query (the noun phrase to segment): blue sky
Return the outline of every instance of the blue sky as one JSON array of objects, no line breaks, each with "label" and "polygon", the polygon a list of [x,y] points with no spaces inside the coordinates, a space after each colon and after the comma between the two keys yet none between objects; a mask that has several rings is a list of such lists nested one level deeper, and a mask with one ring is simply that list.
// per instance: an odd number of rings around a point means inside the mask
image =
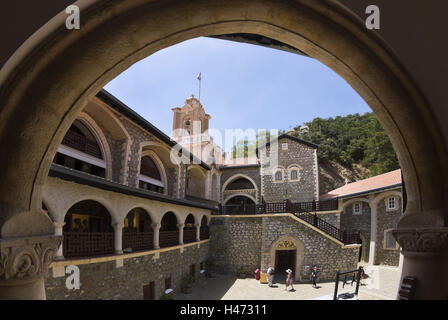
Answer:
[{"label": "blue sky", "polygon": [[319,61],[295,54],[253,45],[209,38],[196,38],[162,50],[136,63],[105,86],[107,90],[150,122],[167,134],[171,136],[173,114],[172,107],[182,107],[186,98],[193,94],[198,97],[198,84],[197,75],[202,72],[201,102],[206,112],[211,115],[210,128],[215,128],[224,133],[224,129],[285,129],[300,125],[317,117],[326,118],[349,114],[370,112],[371,110],[361,97],[338,75]]}]

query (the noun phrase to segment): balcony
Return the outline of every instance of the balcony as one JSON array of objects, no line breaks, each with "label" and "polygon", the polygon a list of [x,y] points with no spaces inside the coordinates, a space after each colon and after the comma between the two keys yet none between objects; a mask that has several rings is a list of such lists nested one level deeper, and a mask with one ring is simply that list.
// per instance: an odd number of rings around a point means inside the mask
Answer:
[{"label": "balcony", "polygon": [[114,254],[114,233],[112,232],[103,233],[99,232],[64,232],[63,237],[64,235],[63,248],[65,258],[72,257],[82,257],[103,255]]},{"label": "balcony", "polygon": [[150,250],[154,249],[154,232],[123,232],[123,250],[130,248],[133,252],[137,251],[141,251]]}]

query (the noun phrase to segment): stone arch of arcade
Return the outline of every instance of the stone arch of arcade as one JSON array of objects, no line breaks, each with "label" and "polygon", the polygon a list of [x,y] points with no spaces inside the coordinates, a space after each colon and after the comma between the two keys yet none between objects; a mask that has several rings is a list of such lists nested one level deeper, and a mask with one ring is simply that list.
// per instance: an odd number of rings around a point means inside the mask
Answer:
[{"label": "stone arch of arcade", "polygon": [[223,184],[221,191],[221,198],[223,204],[227,203],[230,199],[236,196],[244,196],[252,200],[254,204],[258,204],[259,193],[259,189],[257,185],[254,180],[250,177],[244,174],[235,174],[227,179]]},{"label": "stone arch of arcade", "polygon": [[[268,262],[272,267],[283,268],[282,270],[276,270],[276,274],[280,274],[285,273],[284,267],[293,269],[294,277],[296,281],[300,280],[300,273],[301,267],[304,257],[305,252],[305,248],[302,242],[298,239],[292,236],[283,236],[274,241],[271,246],[269,251],[270,255],[268,261]],[[289,254],[290,257],[285,260],[287,261],[286,265],[282,264],[282,260],[281,253],[285,252],[287,251],[294,254]]]},{"label": "stone arch of arcade", "polygon": [[[4,246],[14,245],[6,239],[19,237],[46,236],[45,245],[56,246],[61,240],[53,237],[52,223],[41,211],[43,187],[47,178],[52,158],[70,125],[86,104],[105,84],[136,62],[157,51],[185,40],[201,36],[237,33],[254,33],[274,39],[299,49],[328,66],[345,79],[367,102],[390,137],[399,159],[407,191],[406,211],[394,233],[405,253],[403,276],[413,274],[418,276],[420,285],[415,297],[446,298],[447,274],[443,279],[431,277],[436,266],[448,265],[448,257],[442,240],[446,234],[447,212],[446,202],[448,174],[447,145],[443,139],[442,131],[420,89],[379,35],[365,30],[365,23],[346,8],[333,1],[293,0],[277,1],[271,0],[189,1],[139,1],[113,2],[105,0],[78,2],[83,12],[83,27],[75,33],[64,28],[66,16],[62,11],[22,45],[1,70],[0,150],[8,150],[12,156],[0,158],[1,173],[0,200],[2,211],[0,231]],[[26,277],[15,284],[14,298],[44,298],[42,273],[30,279]],[[408,247],[409,239],[415,234],[434,238],[434,247]],[[0,297],[13,297],[1,285]],[[188,15],[195,19],[178,19]],[[445,252],[434,257],[433,252]],[[417,258],[411,251],[421,253]]]}]

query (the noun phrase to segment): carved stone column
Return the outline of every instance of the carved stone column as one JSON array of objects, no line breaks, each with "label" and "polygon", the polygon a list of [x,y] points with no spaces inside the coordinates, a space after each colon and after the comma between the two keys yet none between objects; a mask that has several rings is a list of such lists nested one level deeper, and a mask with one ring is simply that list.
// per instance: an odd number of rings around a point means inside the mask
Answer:
[{"label": "carved stone column", "polygon": [[179,245],[183,245],[185,243],[183,242],[184,228],[185,224],[181,223],[183,224],[177,224],[177,225],[179,232]]},{"label": "carved stone column", "polygon": [[35,300],[42,299],[46,299],[44,283],[44,278],[48,271],[50,263],[53,261],[53,258],[62,242],[62,236],[38,236],[23,238],[12,238],[0,239],[0,299],[6,299],[10,300],[21,299],[26,300],[31,299]]},{"label": "carved stone column", "polygon": [[152,223],[153,234],[154,240],[153,238],[153,243],[154,249],[158,249],[160,248],[159,239],[159,234],[161,226],[162,225],[158,223],[154,223],[153,225]]},{"label": "carved stone column", "polygon": [[[63,236],[63,228],[65,224],[65,222],[55,222],[53,223],[54,227],[54,232],[55,236]],[[63,245],[62,242],[60,246],[59,246],[58,250],[55,255],[54,259],[57,260],[62,260],[64,259],[63,252]]]},{"label": "carved stone column", "polygon": [[375,261],[375,254],[376,250],[375,245],[376,247],[377,231],[377,204],[376,204],[372,202],[370,205],[371,209],[371,225],[370,240],[369,259],[369,263],[370,265],[374,265]]},{"label": "carved stone column", "polygon": [[414,295],[414,299],[448,299],[448,275],[446,271],[448,268],[448,228],[444,227],[430,227],[426,228],[404,228],[393,230],[393,235],[402,248],[402,252],[404,256],[402,274],[402,278],[409,276],[417,278],[417,284]]},{"label": "carved stone column", "polygon": [[122,245],[122,232],[124,225],[122,224],[113,224],[114,232],[114,243],[115,253],[118,254],[123,254]]},{"label": "carved stone column", "polygon": [[201,241],[200,238],[200,228],[201,226],[198,222],[196,225],[195,223],[196,233],[196,241],[199,241],[197,242]]}]

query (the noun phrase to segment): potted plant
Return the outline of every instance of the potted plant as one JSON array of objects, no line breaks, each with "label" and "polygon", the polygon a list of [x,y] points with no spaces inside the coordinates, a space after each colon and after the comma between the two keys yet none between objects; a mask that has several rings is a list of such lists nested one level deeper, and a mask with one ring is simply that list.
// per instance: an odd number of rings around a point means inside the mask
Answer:
[{"label": "potted plant", "polygon": [[174,296],[170,294],[165,294],[165,293],[161,295],[160,300],[174,300]]},{"label": "potted plant", "polygon": [[208,278],[212,278],[216,276],[214,269],[215,263],[213,258],[212,257],[208,257],[205,263],[206,266],[205,271],[206,275]]},{"label": "potted plant", "polygon": [[190,276],[186,276],[188,277],[184,277],[181,284],[181,292],[187,294],[188,294],[192,293],[192,289],[194,281],[194,278]]},{"label": "potted plant", "polygon": [[247,276],[247,270],[243,269],[245,268],[240,268],[238,271],[238,277],[242,279],[246,278]]}]

